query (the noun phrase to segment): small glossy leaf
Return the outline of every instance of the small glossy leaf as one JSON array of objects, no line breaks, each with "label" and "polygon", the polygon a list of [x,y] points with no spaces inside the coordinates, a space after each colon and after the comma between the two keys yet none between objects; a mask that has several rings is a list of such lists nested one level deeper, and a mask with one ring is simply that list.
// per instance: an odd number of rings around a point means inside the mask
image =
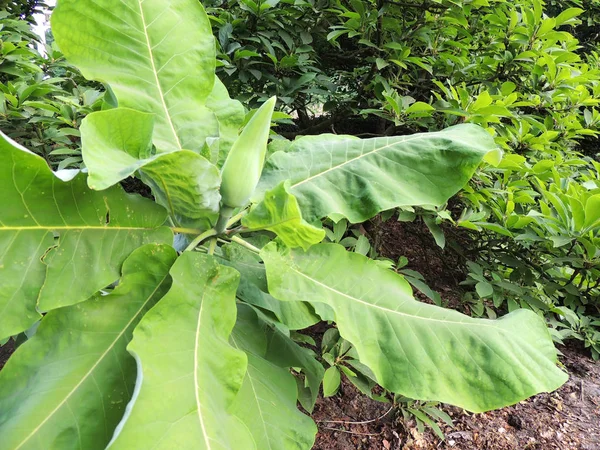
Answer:
[{"label": "small glossy leaf", "polygon": [[492,296],[493,292],[494,292],[493,287],[490,283],[483,281],[481,281],[476,284],[476,290],[478,295],[483,298]]},{"label": "small glossy leaf", "polygon": [[429,230],[433,236],[437,245],[441,248],[444,249],[446,241],[444,233],[440,226],[436,222],[434,218],[430,216],[423,216],[423,220]]},{"label": "small glossy leaf", "polygon": [[341,375],[339,369],[335,366],[333,366],[328,368],[325,372],[323,380],[323,393],[324,397],[329,397],[334,395],[338,392],[341,382]]},{"label": "small glossy leaf", "polygon": [[600,221],[600,194],[592,196],[588,198],[585,204],[585,227],[591,227],[597,225]]},{"label": "small glossy leaf", "polygon": [[302,215],[296,199],[289,191],[289,181],[284,181],[273,189],[265,193],[264,199],[252,209],[250,213],[242,219],[242,224],[250,230],[268,230],[274,232],[288,247],[301,247],[305,249],[323,240],[325,236],[325,231],[307,223],[302,219]]}]

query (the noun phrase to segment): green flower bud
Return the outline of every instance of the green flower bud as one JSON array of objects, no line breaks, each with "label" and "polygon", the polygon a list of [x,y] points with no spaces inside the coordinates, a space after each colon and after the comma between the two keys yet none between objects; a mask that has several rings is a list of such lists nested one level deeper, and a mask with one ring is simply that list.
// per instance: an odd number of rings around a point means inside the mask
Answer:
[{"label": "green flower bud", "polygon": [[272,97],[264,103],[252,117],[232,147],[222,168],[222,182],[221,187],[222,207],[231,209],[245,206],[257,186],[263,167],[266,153],[272,115],[276,101],[276,97]]}]

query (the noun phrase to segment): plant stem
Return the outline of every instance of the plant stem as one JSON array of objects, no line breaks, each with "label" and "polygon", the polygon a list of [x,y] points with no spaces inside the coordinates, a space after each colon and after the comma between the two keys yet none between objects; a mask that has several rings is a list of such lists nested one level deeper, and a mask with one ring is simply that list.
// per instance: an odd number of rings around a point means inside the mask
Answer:
[{"label": "plant stem", "polygon": [[225,230],[235,208],[228,207],[223,205],[220,210],[218,220],[214,228],[217,235],[222,234]]},{"label": "plant stem", "polygon": [[185,228],[177,227],[171,226],[173,227],[170,227],[172,231],[176,233],[189,234],[197,235],[203,232],[202,231],[202,230],[191,228]]},{"label": "plant stem", "polygon": [[208,252],[209,255],[213,255],[216,247],[217,242],[217,238],[216,236],[211,238],[209,243]]},{"label": "plant stem", "polygon": [[226,228],[229,228],[236,223],[249,212],[246,210],[244,210],[240,212],[227,221]]},{"label": "plant stem", "polygon": [[193,250],[203,241],[208,238],[216,235],[217,233],[215,229],[214,228],[209,230],[208,230],[201,234],[196,237],[188,246],[184,251],[189,251]]},{"label": "plant stem", "polygon": [[258,253],[260,253],[260,249],[252,245],[246,241],[239,237],[234,235],[235,236],[231,236],[231,241],[236,243],[248,249],[253,252]]}]

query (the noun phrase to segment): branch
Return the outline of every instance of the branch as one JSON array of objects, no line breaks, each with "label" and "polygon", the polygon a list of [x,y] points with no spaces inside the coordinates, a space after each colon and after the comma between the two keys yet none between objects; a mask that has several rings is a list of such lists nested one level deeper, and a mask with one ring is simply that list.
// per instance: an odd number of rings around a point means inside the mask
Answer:
[{"label": "branch", "polygon": [[389,0],[384,0],[385,3],[401,7],[408,8],[414,8],[424,10],[422,9],[429,10],[437,10],[439,11],[448,9],[450,8],[442,5],[438,5],[427,2],[420,4],[407,3]]}]

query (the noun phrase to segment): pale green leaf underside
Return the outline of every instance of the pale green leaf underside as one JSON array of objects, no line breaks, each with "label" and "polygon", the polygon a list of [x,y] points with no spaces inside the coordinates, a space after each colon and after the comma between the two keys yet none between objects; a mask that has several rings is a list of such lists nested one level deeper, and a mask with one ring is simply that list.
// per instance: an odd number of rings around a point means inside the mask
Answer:
[{"label": "pale green leaf underside", "polygon": [[238,310],[238,319],[230,340],[234,346],[246,352],[248,359],[248,369],[241,389],[233,404],[232,412],[244,422],[252,433],[258,449],[273,450],[307,450],[311,448],[317,431],[316,426],[310,418],[300,412],[297,407],[297,391],[296,382],[288,368],[281,367],[268,360],[266,331],[254,312],[248,307],[241,306]]},{"label": "pale green leaf underside", "polygon": [[61,50],[70,62],[78,67],[86,78],[108,83],[117,97],[119,106],[156,114],[153,142],[160,151],[168,152],[185,148],[200,153],[208,136],[218,136],[218,123],[215,116],[204,104],[214,85],[215,49],[209,20],[199,2],[188,0],[97,0],[93,1],[61,0],[52,15],[52,31]]},{"label": "pale green leaf underside", "polygon": [[354,223],[365,221],[382,211],[405,205],[439,205],[458,192],[468,181],[485,156],[496,148],[493,138],[482,128],[470,123],[449,128],[440,132],[425,133],[405,136],[365,139],[333,135],[307,136],[296,140],[286,152],[276,152],[267,160],[254,200],[261,200],[265,192],[285,180],[291,180],[290,192],[296,196],[304,217],[308,221],[330,215],[342,215]]},{"label": "pale green leaf underside", "polygon": [[157,157],[152,155],[152,136],[154,121],[154,114],[141,112],[126,108],[117,108],[92,113],[83,119],[80,129],[82,138],[82,155],[85,165],[88,170],[88,184],[91,189],[98,190],[104,190],[132,175],[144,165]]},{"label": "pale green leaf underside", "polygon": [[146,243],[172,243],[172,231],[161,226],[167,217],[164,209],[150,201],[137,195],[127,195],[119,186],[99,193],[88,189],[84,174],[79,174],[69,182],[64,182],[54,175],[43,159],[29,152],[0,134],[0,189],[3,194],[3,206],[0,210],[0,298],[0,338],[12,335],[28,329],[39,317],[37,310],[46,311],[86,300],[99,290],[118,279],[122,262],[133,250]]},{"label": "pale green leaf underside", "polygon": [[153,115],[126,108],[117,108],[93,113],[86,117],[81,125],[83,158],[89,173],[88,184],[93,189],[100,190],[105,189],[141,170],[143,179],[152,189],[157,201],[169,211],[172,217],[180,216],[191,219],[198,219],[213,215],[218,212],[220,197],[219,191],[220,177],[218,168],[201,155],[186,149],[169,153],[151,154]]},{"label": "pale green leaf underside", "polygon": [[348,252],[338,244],[318,244],[306,252],[281,248],[272,242],[260,252],[266,265],[269,288],[272,295],[281,300],[323,302],[333,308],[340,334],[355,346],[362,362],[370,368],[384,387],[412,398],[448,402],[476,412],[493,409],[517,402],[537,393],[552,391],[565,382],[568,376],[555,366],[556,353],[543,320],[529,310],[519,310],[495,321],[471,318],[454,311],[415,301],[409,284],[398,274],[380,267],[373,261],[361,255]]},{"label": "pale green leaf underside", "polygon": [[297,377],[299,394],[299,400],[302,405],[307,411],[312,412],[319,394],[320,387],[324,372],[322,364],[316,360],[316,355],[312,350],[302,347],[285,335],[277,330],[273,329],[267,332],[267,360],[282,367],[288,367],[301,368],[306,380],[301,380]]},{"label": "pale green leaf underside", "polygon": [[246,427],[235,417],[226,413],[242,385],[246,372],[247,358],[243,352],[231,347],[228,340],[236,318],[235,296],[239,275],[234,269],[217,264],[213,257],[197,253],[185,252],[176,262],[170,271],[174,283],[168,293],[143,319],[135,330],[133,339],[128,349],[137,359],[139,375],[134,396],[110,446],[110,450],[153,449],[255,449],[254,442]]},{"label": "pale green leaf underside", "polygon": [[147,245],[134,251],[123,265],[123,276],[118,287],[108,296],[97,295],[83,303],[49,312],[43,319],[35,335],[17,350],[0,374],[0,450],[53,448],[58,449],[100,450],[106,447],[133,391],[136,375],[135,361],[126,350],[134,328],[144,313],[166,293],[170,285],[169,269],[176,258],[176,252],[169,246]]},{"label": "pale green leaf underside", "polygon": [[282,182],[273,189],[266,192],[262,201],[253,207],[249,214],[242,219],[242,225],[251,230],[268,230],[274,232],[289,248],[300,247],[307,249],[312,245],[322,241],[325,236],[325,231],[307,223],[302,217],[300,208],[296,199],[289,191],[289,179]]}]

